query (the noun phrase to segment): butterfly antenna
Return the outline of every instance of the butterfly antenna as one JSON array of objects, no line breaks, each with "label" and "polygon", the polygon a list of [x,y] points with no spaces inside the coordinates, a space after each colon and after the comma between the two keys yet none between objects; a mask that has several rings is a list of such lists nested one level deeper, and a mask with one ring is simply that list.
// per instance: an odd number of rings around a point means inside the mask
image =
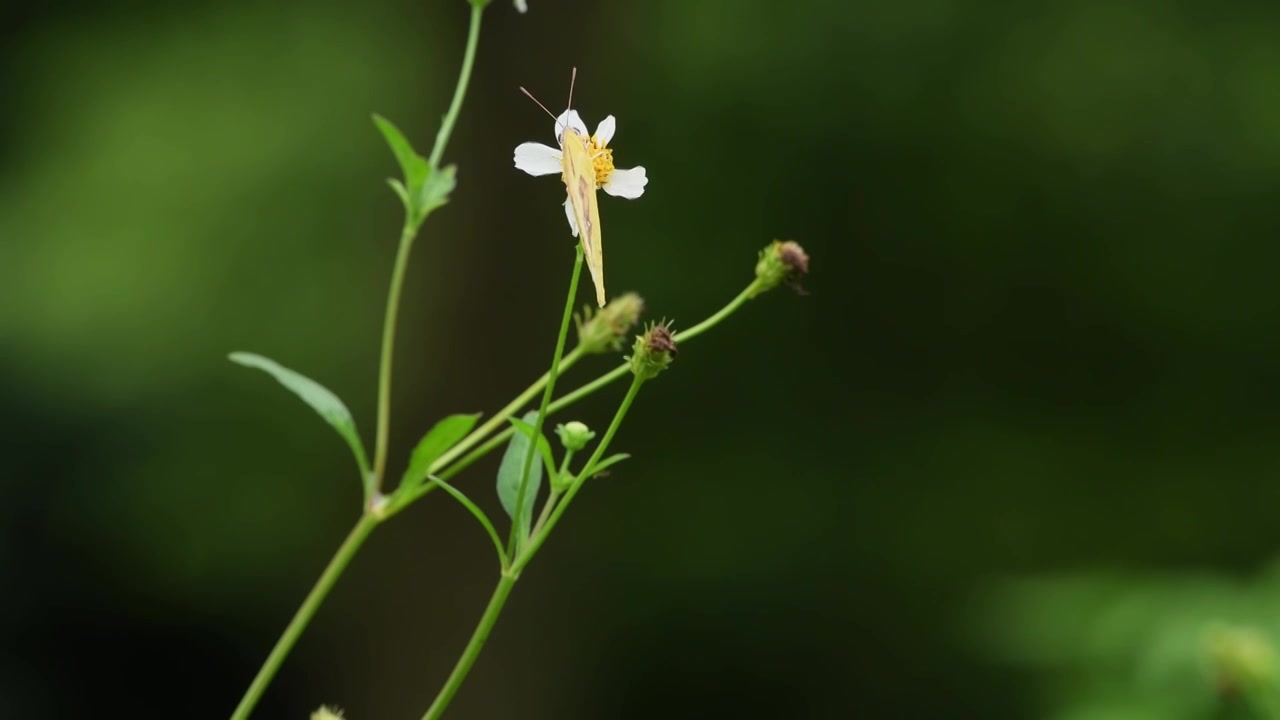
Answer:
[{"label": "butterfly antenna", "polygon": [[572,109],[572,104],[573,92],[576,81],[576,75],[577,71],[576,66],[572,68],[571,79],[567,109]]},{"label": "butterfly antenna", "polygon": [[549,115],[554,120],[557,116],[552,113],[535,97],[526,89],[523,86],[519,87],[520,91],[526,95]]}]

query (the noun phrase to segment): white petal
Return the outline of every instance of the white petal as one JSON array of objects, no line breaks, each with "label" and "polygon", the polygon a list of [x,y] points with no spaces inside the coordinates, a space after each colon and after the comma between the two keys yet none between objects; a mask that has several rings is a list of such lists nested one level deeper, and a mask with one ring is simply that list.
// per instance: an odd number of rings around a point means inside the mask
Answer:
[{"label": "white petal", "polygon": [[566,199],[564,204],[566,215],[574,237],[578,237],[578,228],[573,209],[570,200]]},{"label": "white petal", "polygon": [[607,146],[615,134],[616,128],[616,120],[614,116],[609,115],[599,124],[595,133],[594,138],[597,144],[602,147]]},{"label": "white petal", "polygon": [[515,167],[533,176],[538,176],[562,172],[562,150],[535,142],[525,142],[516,147],[514,154]]},{"label": "white petal", "polygon": [[631,169],[615,169],[603,187],[604,191],[610,195],[630,199],[634,199],[641,196],[648,181],[645,168],[641,165]]},{"label": "white petal", "polygon": [[587,136],[587,128],[576,110],[567,110],[556,118],[555,133],[558,142],[559,142],[566,127],[573,129],[583,136]]}]

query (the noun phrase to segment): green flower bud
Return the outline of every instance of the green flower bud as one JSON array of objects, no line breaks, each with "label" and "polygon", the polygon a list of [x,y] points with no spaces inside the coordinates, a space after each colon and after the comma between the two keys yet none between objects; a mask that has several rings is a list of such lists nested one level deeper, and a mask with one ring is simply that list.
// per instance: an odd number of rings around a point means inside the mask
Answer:
[{"label": "green flower bud", "polygon": [[1215,673],[1219,690],[1223,695],[1229,695],[1274,683],[1277,678],[1276,649],[1259,629],[1248,627],[1215,626],[1206,633],[1208,655]]},{"label": "green flower bud", "polygon": [[337,708],[331,708],[326,706],[322,706],[311,714],[311,720],[344,720],[342,711]]},{"label": "green flower bud", "polygon": [[803,247],[793,241],[774,241],[760,252],[755,272],[759,282],[753,297],[785,283],[799,294],[807,294],[800,284],[809,269],[809,258]]},{"label": "green flower bud", "polygon": [[638,321],[644,309],[643,299],[635,293],[626,293],[613,299],[603,308],[596,312],[588,305],[580,316],[575,316],[579,338],[579,344],[586,353],[595,354],[621,350],[623,340]]},{"label": "green flower bud", "polygon": [[583,423],[576,421],[557,425],[556,432],[566,450],[575,451],[581,450],[597,435]]},{"label": "green flower bud", "polygon": [[671,333],[669,323],[650,325],[642,336],[637,336],[630,361],[633,374],[645,381],[654,378],[669,365],[678,352],[678,347]]}]

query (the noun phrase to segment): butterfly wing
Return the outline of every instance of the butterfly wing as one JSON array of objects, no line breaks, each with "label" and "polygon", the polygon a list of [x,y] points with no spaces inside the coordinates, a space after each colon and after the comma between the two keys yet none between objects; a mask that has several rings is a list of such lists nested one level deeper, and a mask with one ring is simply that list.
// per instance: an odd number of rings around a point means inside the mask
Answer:
[{"label": "butterfly wing", "polygon": [[601,233],[594,167],[585,138],[573,129],[565,129],[562,138],[563,162],[563,176],[569,199],[579,230],[579,237],[587,264],[595,286],[598,305],[603,307],[606,302],[604,283]]}]

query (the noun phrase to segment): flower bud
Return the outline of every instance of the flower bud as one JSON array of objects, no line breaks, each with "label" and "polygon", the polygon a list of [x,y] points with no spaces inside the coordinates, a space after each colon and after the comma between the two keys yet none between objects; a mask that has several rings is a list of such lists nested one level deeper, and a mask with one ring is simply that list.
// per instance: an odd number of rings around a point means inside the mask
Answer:
[{"label": "flower bud", "polygon": [[579,344],[585,353],[594,354],[621,350],[623,340],[638,321],[644,309],[643,299],[637,293],[626,293],[613,299],[603,308],[597,311],[588,306],[580,316],[575,316],[579,338]]},{"label": "flower bud", "polygon": [[566,450],[575,451],[581,450],[595,437],[595,433],[588,428],[585,424],[577,421],[557,425],[556,432]]},{"label": "flower bud", "polygon": [[760,252],[755,271],[759,283],[752,297],[772,289],[780,284],[785,283],[799,294],[807,294],[800,283],[809,270],[809,258],[803,247],[793,241],[781,241],[775,240]]},{"label": "flower bud", "polygon": [[342,710],[337,708],[331,708],[327,706],[322,706],[311,714],[311,720],[344,720]]},{"label": "flower bud", "polygon": [[644,381],[654,378],[669,365],[678,352],[678,347],[671,333],[669,323],[651,324],[643,335],[637,337],[630,360],[632,373]]}]

